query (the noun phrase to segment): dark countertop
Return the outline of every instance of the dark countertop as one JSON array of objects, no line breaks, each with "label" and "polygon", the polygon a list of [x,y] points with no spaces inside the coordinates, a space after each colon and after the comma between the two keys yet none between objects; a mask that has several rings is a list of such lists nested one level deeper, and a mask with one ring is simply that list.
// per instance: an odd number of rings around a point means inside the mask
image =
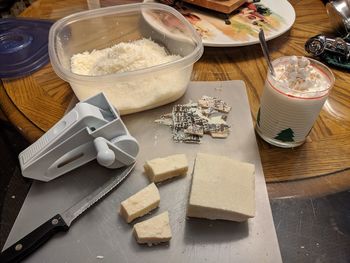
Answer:
[{"label": "dark countertop", "polygon": [[282,256],[284,262],[350,262],[350,190],[346,191],[315,198],[300,198],[296,199],[292,198],[276,199],[270,200],[273,216]]}]

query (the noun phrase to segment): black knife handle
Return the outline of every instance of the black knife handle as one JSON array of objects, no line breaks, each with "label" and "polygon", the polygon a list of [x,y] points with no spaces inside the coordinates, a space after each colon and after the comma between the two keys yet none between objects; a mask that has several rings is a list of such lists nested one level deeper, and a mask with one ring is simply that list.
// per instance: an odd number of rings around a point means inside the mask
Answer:
[{"label": "black knife handle", "polygon": [[69,227],[68,226],[59,214],[57,214],[34,230],[23,238],[7,249],[0,254],[0,263],[14,263],[19,262],[32,253],[38,248],[42,245],[51,237],[58,232],[64,231],[68,231]]}]

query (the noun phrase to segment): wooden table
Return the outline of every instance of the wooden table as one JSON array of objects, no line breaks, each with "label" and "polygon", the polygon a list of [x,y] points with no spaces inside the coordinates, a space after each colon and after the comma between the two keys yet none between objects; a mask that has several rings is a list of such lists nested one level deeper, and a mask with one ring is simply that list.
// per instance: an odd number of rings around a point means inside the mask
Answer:
[{"label": "wooden table", "polygon": [[[315,196],[349,189],[350,183],[350,96],[349,88],[350,76],[347,72],[341,70],[333,69],[336,81],[330,96],[305,144],[295,149],[282,149],[268,145],[258,137],[258,142],[270,198],[290,196]],[[69,85],[58,77],[53,71],[50,64],[27,77],[13,80],[3,80],[0,89],[0,105],[7,117],[21,132],[29,141],[33,142],[58,121],[63,115],[74,95]],[[205,81],[241,79],[245,81],[250,102],[252,118],[255,119],[267,69],[259,45],[245,47],[233,48],[206,48],[202,57],[195,65],[191,80]],[[316,0],[290,0],[296,11],[296,21],[291,30],[280,37],[269,42],[269,47],[274,58],[285,55],[305,55],[304,44],[308,38],[317,34],[330,32],[330,23],[322,1]],[[38,0],[20,15],[24,17],[55,19],[80,11],[88,9],[87,2],[95,2],[82,0],[66,1]],[[101,6],[136,2],[132,0],[101,1]]]}]

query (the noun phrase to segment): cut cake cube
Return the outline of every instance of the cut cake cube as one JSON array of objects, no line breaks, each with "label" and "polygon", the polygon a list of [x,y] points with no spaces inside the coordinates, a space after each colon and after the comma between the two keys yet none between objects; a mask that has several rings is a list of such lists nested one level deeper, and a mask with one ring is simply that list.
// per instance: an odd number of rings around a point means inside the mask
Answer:
[{"label": "cut cake cube", "polygon": [[154,183],[149,184],[149,185],[127,199],[121,202],[120,211],[121,216],[125,219],[128,224],[135,219],[144,215],[148,213],[154,209],[159,206],[160,200],[160,195],[158,189]]},{"label": "cut cake cube", "polygon": [[147,243],[148,245],[157,244],[162,242],[166,242],[170,240],[172,236],[171,229],[169,222],[169,215],[167,211],[162,213],[147,220],[141,222],[134,225],[133,231],[136,239],[138,243],[142,244]]},{"label": "cut cake cube", "polygon": [[145,163],[144,168],[146,174],[152,182],[160,182],[173,177],[177,176],[186,175],[188,168],[188,162],[185,154],[176,154],[167,157],[150,160]]}]

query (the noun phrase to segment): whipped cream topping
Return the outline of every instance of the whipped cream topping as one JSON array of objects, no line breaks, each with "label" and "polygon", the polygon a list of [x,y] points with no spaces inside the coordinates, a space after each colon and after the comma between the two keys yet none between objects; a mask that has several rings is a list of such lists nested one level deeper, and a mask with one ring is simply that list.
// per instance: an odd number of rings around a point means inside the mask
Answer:
[{"label": "whipped cream topping", "polygon": [[331,85],[326,75],[317,68],[310,63],[310,60],[304,57],[291,56],[274,66],[276,74],[275,78],[284,88],[288,88],[292,90],[290,93],[293,94],[293,91],[300,92],[313,92],[324,91]]}]

